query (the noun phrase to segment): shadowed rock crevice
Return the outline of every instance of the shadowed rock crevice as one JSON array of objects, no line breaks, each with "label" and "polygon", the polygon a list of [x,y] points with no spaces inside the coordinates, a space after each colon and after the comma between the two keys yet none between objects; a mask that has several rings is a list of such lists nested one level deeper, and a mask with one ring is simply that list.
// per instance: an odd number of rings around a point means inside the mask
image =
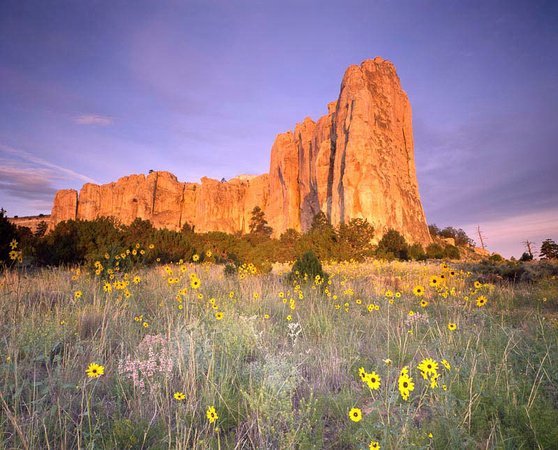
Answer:
[{"label": "shadowed rock crevice", "polygon": [[332,222],[332,207],[333,189],[335,169],[335,162],[337,147],[336,138],[335,127],[332,126],[331,132],[330,155],[330,159],[327,186],[327,208],[326,215],[329,221]]}]

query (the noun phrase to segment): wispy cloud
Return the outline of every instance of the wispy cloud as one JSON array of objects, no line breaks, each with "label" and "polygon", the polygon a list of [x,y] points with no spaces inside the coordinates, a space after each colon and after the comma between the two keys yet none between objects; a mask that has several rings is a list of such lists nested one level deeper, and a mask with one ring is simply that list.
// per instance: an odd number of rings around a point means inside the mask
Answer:
[{"label": "wispy cloud", "polygon": [[29,215],[50,211],[56,189],[55,184],[58,177],[56,173],[51,169],[45,168],[39,168],[19,167],[11,161],[0,158],[0,194],[1,202],[0,207],[5,209],[12,215]]},{"label": "wispy cloud", "polygon": [[108,126],[114,122],[112,117],[95,114],[86,114],[84,115],[80,115],[74,118],[75,123],[82,125],[87,125]]},{"label": "wispy cloud", "polygon": [[52,199],[56,189],[53,184],[56,177],[50,169],[33,169],[8,166],[6,162],[0,159],[2,165],[0,168],[0,191],[3,191],[13,196],[30,200],[41,199]]},{"label": "wispy cloud", "polygon": [[17,149],[0,143],[0,206],[8,210],[11,214],[24,215],[35,214],[39,212],[48,212],[51,208],[54,195],[57,189],[66,187],[70,184],[80,184],[84,182],[96,182],[92,178],[62,166],[50,162],[21,149]]},{"label": "wispy cloud", "polygon": [[46,168],[51,169],[53,174],[58,178],[75,179],[80,180],[85,182],[96,183],[95,180],[85,175],[45,160],[30,153],[24,150],[14,148],[0,143],[0,155],[3,153],[9,156],[6,160],[12,162],[12,166],[18,159],[23,163],[18,166],[35,170],[38,168]]}]

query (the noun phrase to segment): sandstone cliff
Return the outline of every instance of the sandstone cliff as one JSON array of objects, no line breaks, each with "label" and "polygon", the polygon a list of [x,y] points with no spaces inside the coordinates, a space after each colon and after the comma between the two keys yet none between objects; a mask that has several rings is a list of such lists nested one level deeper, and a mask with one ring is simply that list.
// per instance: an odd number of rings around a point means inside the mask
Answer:
[{"label": "sandstone cliff", "polygon": [[316,122],[309,118],[296,125],[294,130],[278,135],[272,147],[269,173],[256,177],[242,176],[223,182],[202,177],[201,183],[182,183],[169,172],[154,172],[147,175],[131,175],[105,185],[85,184],[79,194],[71,189],[56,193],[50,226],[67,219],[93,219],[104,216],[113,216],[126,225],[138,217],[150,220],[155,226],[178,230],[186,223],[193,225],[196,231],[248,232],[251,209],[260,205],[276,237],[289,228],[305,231],[309,228],[315,214],[324,211],[334,225],[356,218],[366,218],[375,227],[378,238],[389,228],[397,229],[411,242],[430,243],[430,238],[418,191],[414,159],[411,107],[392,63],[378,57],[349,67],[344,75],[338,99],[328,105],[328,113]]}]

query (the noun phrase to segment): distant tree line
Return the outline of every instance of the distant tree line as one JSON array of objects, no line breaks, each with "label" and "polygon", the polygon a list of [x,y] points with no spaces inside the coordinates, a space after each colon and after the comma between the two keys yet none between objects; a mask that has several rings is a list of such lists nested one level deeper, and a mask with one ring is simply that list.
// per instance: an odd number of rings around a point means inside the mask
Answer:
[{"label": "distant tree line", "polygon": [[[127,264],[138,263],[144,264],[163,263],[182,260],[189,261],[197,254],[202,262],[208,249],[213,261],[235,267],[250,262],[264,270],[271,267],[271,263],[291,261],[311,250],[320,260],[352,260],[361,261],[368,258],[411,260],[442,259],[460,259],[460,252],[457,246],[435,242],[424,248],[419,244],[409,244],[401,234],[394,230],[388,230],[376,245],[372,244],[375,229],[367,220],[358,218],[334,227],[323,212],[318,213],[313,219],[310,229],[305,234],[289,228],[277,239],[271,238],[272,231],[261,208],[257,207],[252,211],[248,234],[216,232],[196,233],[188,223],[179,231],[154,228],[150,221],[138,219],[128,225],[122,225],[111,218],[101,218],[91,221],[71,220],[58,223],[51,232],[46,233],[46,223],[41,225],[34,234],[29,228],[15,226],[8,221],[3,209],[0,214],[0,262],[9,263],[10,242],[16,239],[27,261],[37,265],[63,265],[88,264],[138,249],[144,250],[133,258],[124,258]],[[462,230],[456,230],[450,227],[440,230],[434,225],[430,225],[431,233],[443,237],[452,237],[457,245],[469,244],[470,240]]]}]

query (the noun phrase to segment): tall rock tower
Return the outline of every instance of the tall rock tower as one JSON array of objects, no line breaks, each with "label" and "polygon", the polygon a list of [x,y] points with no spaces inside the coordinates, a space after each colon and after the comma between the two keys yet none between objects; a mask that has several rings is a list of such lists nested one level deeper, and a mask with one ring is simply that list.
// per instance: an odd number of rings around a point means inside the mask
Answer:
[{"label": "tall rock tower", "polygon": [[334,226],[354,218],[366,218],[375,228],[379,236],[390,228],[398,230],[411,242],[429,243],[430,239],[418,189],[414,159],[411,107],[392,63],[379,57],[348,68],[344,75],[338,100],[328,105],[328,114],[315,123],[309,118],[296,125],[294,132],[283,133],[277,137],[272,149],[270,172],[271,193],[267,209],[272,227],[280,232],[290,227],[305,230],[309,227],[313,217],[319,210],[324,211]]}]

